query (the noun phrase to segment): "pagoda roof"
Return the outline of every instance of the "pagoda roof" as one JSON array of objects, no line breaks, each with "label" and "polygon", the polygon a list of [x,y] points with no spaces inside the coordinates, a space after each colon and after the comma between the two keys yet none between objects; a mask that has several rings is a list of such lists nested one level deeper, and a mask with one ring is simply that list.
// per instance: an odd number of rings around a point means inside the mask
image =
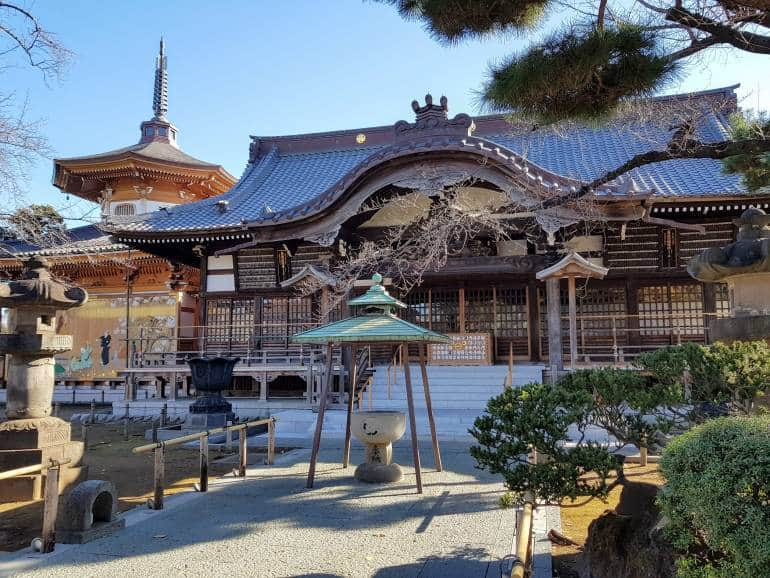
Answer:
[{"label": "pagoda roof", "polygon": [[69,165],[78,165],[97,164],[108,161],[132,158],[183,166],[189,168],[214,169],[221,169],[220,165],[200,160],[184,152],[175,145],[161,141],[144,142],[102,153],[84,156],[56,159],[56,164]]},{"label": "pagoda roof", "polygon": [[[665,148],[672,138],[677,122],[683,122],[682,109],[699,112],[694,134],[704,143],[728,139],[728,117],[737,107],[736,86],[652,99],[653,112],[633,114],[605,124],[592,125],[575,123],[544,127],[512,123],[503,114],[470,118],[463,114],[447,120],[447,124],[466,122],[476,130],[472,134],[434,135],[427,129],[410,141],[398,135],[411,131],[417,134],[423,127],[401,121],[395,125],[313,134],[273,137],[252,137],[249,162],[238,183],[224,195],[150,214],[116,225],[113,231],[119,238],[227,232],[240,234],[230,238],[249,237],[244,229],[279,225],[307,219],[329,207],[341,197],[358,176],[380,164],[408,155],[439,151],[475,153],[508,166],[553,195],[580,187],[642,152]],[[643,190],[659,200],[741,196],[747,192],[738,176],[723,174],[721,161],[709,159],[677,159],[641,166],[596,191],[595,196],[608,201],[631,199]],[[217,201],[228,201],[224,212]]]}]

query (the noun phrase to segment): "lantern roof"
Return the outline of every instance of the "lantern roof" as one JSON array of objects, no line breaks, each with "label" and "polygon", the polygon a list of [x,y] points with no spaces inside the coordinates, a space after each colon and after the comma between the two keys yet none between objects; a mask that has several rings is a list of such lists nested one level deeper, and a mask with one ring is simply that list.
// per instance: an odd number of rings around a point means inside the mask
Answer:
[{"label": "lantern roof", "polygon": [[291,337],[291,341],[295,343],[324,344],[334,343],[401,342],[417,342],[446,343],[450,341],[449,337],[419,326],[398,317],[391,312],[394,307],[405,308],[405,304],[388,294],[382,284],[382,276],[376,273],[372,278],[373,284],[366,294],[348,301],[349,306],[362,308],[363,313],[299,333]]}]

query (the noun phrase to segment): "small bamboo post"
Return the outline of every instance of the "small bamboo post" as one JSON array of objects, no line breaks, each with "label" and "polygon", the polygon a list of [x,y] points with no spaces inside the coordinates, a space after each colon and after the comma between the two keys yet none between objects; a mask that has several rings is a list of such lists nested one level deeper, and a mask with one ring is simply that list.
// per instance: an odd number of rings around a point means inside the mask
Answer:
[{"label": "small bamboo post", "polygon": [[275,447],[275,421],[273,418],[268,424],[268,444],[267,465],[274,465]]},{"label": "small bamboo post", "polygon": [[167,417],[168,411],[167,402],[164,402],[160,413],[160,422],[159,427],[165,427],[167,421]]},{"label": "small bamboo post", "polygon": [[648,451],[646,435],[641,438],[639,446],[640,454],[640,465],[645,468],[648,464]]},{"label": "small bamboo post", "polygon": [[208,439],[207,434],[202,434],[200,437],[200,478],[198,491],[203,492],[207,492],[208,486]]},{"label": "small bamboo post", "polygon": [[43,523],[42,530],[42,553],[49,553],[54,551],[55,545],[55,525],[57,516],[59,493],[59,465],[47,468],[44,493]]},{"label": "small bamboo post", "polygon": [[70,402],[74,405],[76,402],[76,392],[75,385],[73,385],[72,394],[72,402]]},{"label": "small bamboo post", "polygon": [[165,467],[165,447],[162,445],[154,450],[154,495],[152,505],[154,510],[161,510],[164,506],[164,489]]},{"label": "small bamboo post", "polygon": [[159,422],[154,419],[152,421],[152,442],[157,444],[158,440],[158,423]]},{"label": "small bamboo post", "polygon": [[123,434],[124,440],[129,440],[129,425],[130,421],[129,410],[129,405],[127,402],[125,405],[125,411],[123,421]]},{"label": "small bamboo post", "polygon": [[240,429],[238,433],[239,437],[238,444],[239,458],[238,477],[245,477],[246,473],[247,461],[247,432],[245,427]]},{"label": "small bamboo post", "polygon": [[92,399],[90,404],[90,408],[89,423],[93,424],[95,421],[95,401],[96,400]]},{"label": "small bamboo post", "polygon": [[87,423],[83,422],[81,425],[81,432],[82,442],[84,445],[84,450],[88,450],[88,432],[89,428]]}]

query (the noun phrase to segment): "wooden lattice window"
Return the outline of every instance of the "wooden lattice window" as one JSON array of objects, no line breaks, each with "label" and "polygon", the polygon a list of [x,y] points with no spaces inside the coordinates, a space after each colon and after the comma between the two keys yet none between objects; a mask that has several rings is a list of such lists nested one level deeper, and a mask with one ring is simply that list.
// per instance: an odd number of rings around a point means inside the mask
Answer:
[{"label": "wooden lattice window", "polygon": [[232,299],[231,326],[231,342],[242,347],[248,347],[253,330],[254,324],[255,304],[253,299],[246,298]]},{"label": "wooden lattice window", "polygon": [[638,290],[639,324],[641,336],[647,336],[702,336],[704,332],[703,299],[703,293],[701,284],[669,285],[643,287]]},{"label": "wooden lattice window", "polygon": [[528,337],[529,332],[528,328],[529,318],[527,299],[527,292],[525,287],[520,287],[516,288],[497,288],[496,293],[497,316],[496,333],[499,336],[514,337]]},{"label": "wooden lattice window", "polygon": [[227,298],[217,299],[208,298],[206,302],[206,331],[205,336],[207,344],[221,344],[228,342],[229,330],[231,323],[231,299]]},{"label": "wooden lattice window", "polygon": [[262,343],[262,347],[279,346],[283,346],[287,335],[288,321],[288,297],[276,296],[274,297],[265,297],[261,298],[261,319]]},{"label": "wooden lattice window", "polygon": [[432,330],[441,333],[459,333],[459,291],[455,289],[431,289],[430,295],[431,301],[430,313],[431,325]]},{"label": "wooden lattice window", "polygon": [[465,331],[469,333],[493,333],[495,316],[494,305],[494,295],[492,288],[467,288],[464,290],[465,300]]},{"label": "wooden lattice window", "polygon": [[404,301],[408,308],[405,313],[406,319],[413,323],[429,328],[431,327],[430,310],[430,289],[416,289],[407,294]]},{"label": "wooden lattice window", "polygon": [[730,314],[731,309],[728,285],[723,283],[714,283],[715,303],[715,310],[718,316],[725,316]]},{"label": "wooden lattice window", "polygon": [[288,335],[293,335],[302,331],[309,329],[313,326],[313,305],[311,297],[290,297],[288,303],[289,309],[288,318],[289,316]]}]

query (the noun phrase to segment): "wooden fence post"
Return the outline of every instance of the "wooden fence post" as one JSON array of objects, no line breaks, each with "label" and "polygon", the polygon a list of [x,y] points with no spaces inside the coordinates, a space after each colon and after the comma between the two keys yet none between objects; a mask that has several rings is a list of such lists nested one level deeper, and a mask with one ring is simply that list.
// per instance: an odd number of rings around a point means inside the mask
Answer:
[{"label": "wooden fence post", "polygon": [[88,424],[84,421],[81,425],[82,441],[84,445],[84,450],[88,450],[88,429],[89,431]]},{"label": "wooden fence post", "polygon": [[245,477],[246,473],[247,459],[247,434],[246,427],[243,428],[238,431],[239,437],[238,444],[239,454],[239,458],[238,477]]},{"label": "wooden fence post", "polygon": [[123,436],[126,441],[129,439],[129,424],[130,420],[129,413],[129,405],[127,402],[125,405],[125,412],[123,422]]},{"label": "wooden fence post", "polygon": [[92,399],[90,404],[90,408],[89,423],[94,423],[95,421],[95,401],[96,400]]},{"label": "wooden fence post", "polygon": [[[225,449],[228,453],[232,452],[232,430],[230,429],[226,429],[225,434]],[[228,428],[232,425],[232,421],[227,420],[226,423],[226,427]]]},{"label": "wooden fence post", "polygon": [[53,416],[56,417],[58,417],[60,413],[61,408],[61,404],[58,402],[56,402],[54,406],[53,412]]},{"label": "wooden fence post", "polygon": [[208,438],[207,434],[202,434],[200,438],[200,479],[198,489],[201,492],[207,492],[208,486]]},{"label": "wooden fence post", "polygon": [[55,525],[57,516],[59,493],[59,465],[47,468],[46,475],[44,494],[43,527],[42,525],[42,553],[49,553],[54,551],[55,543]]},{"label": "wooden fence post", "polygon": [[165,450],[163,445],[162,445],[154,450],[154,486],[153,509],[156,510],[161,510],[164,506],[164,489],[165,467]]},{"label": "wooden fence post", "polygon": [[268,424],[268,443],[267,464],[272,466],[274,462],[275,442],[275,421],[273,418]]}]

